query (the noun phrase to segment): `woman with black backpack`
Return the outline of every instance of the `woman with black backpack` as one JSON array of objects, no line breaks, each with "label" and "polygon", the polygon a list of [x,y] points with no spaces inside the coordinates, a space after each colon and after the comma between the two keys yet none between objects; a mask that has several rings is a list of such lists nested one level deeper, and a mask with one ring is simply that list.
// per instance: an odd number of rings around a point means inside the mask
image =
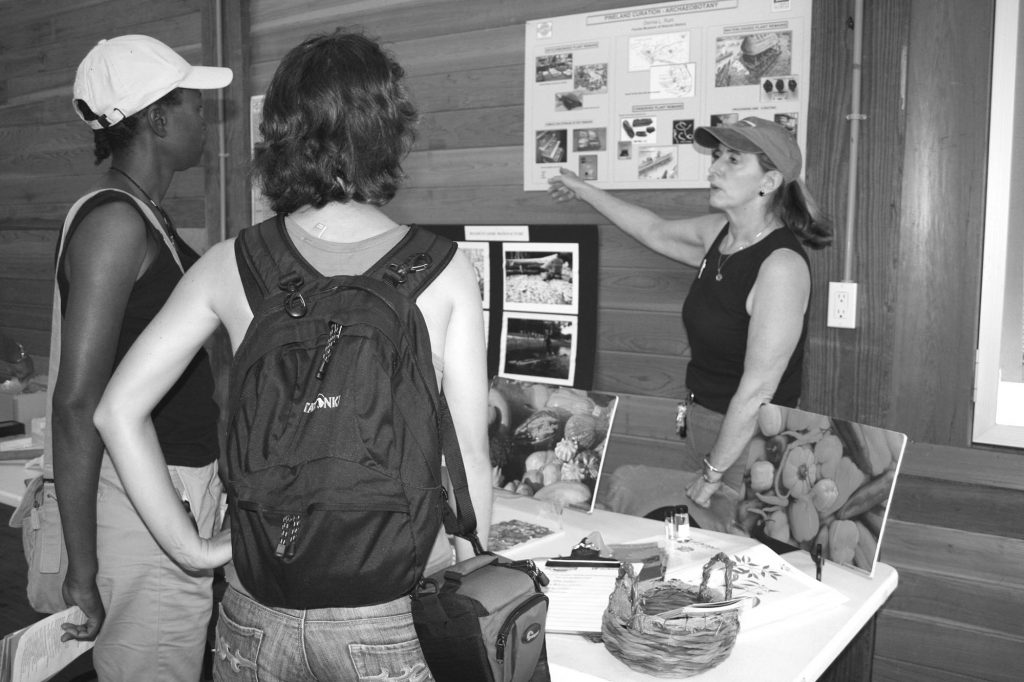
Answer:
[{"label": "woman with black backpack", "polygon": [[[468,259],[423,231],[394,223],[380,208],[394,196],[402,176],[401,163],[412,145],[417,114],[404,88],[402,68],[373,41],[360,34],[337,32],[308,39],[285,55],[266,93],[261,130],[265,145],[255,163],[256,179],[278,216],[209,249],[122,363],[95,416],[133,500],[163,546],[188,568],[217,566],[234,557],[217,627],[214,678],[230,679],[244,670],[268,680],[395,678],[432,680],[414,631],[409,596],[419,576],[452,562],[452,550],[439,528],[442,501],[439,436],[409,427],[427,415],[436,427],[444,410],[437,389],[446,396],[462,452],[480,537],[487,538],[492,500],[487,433],[487,381],[481,303],[475,272]],[[235,352],[229,401],[228,454],[222,461],[232,520],[232,539],[200,540],[177,504],[159,465],[161,453],[148,428],[148,413],[184,366],[188,355],[223,323]],[[393,389],[380,388],[381,378],[346,371],[380,372],[408,366]],[[304,470],[317,473],[265,497],[264,491]],[[340,427],[342,435],[320,456],[317,435]],[[252,350],[272,337],[293,335],[292,343],[274,340],[271,357]],[[460,559],[473,556],[473,549],[460,541],[455,546]],[[360,303],[330,308],[350,293]],[[378,299],[397,312],[379,315]],[[407,256],[407,247],[424,239],[426,245]],[[397,451],[402,465],[394,470],[388,458]],[[404,488],[408,503],[399,503],[399,489]]]}]

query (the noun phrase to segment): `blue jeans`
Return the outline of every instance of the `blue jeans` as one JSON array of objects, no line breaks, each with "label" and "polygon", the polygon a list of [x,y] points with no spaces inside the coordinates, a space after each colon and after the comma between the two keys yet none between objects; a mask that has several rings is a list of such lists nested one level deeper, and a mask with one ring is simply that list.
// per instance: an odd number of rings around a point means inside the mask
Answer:
[{"label": "blue jeans", "polygon": [[433,678],[425,662],[413,624],[410,599],[405,597],[383,604],[353,608],[333,608],[298,610],[267,607],[229,586],[222,600],[217,628],[213,669],[214,679],[219,682],[242,680],[269,682],[339,681],[387,680],[392,681],[432,682]]}]

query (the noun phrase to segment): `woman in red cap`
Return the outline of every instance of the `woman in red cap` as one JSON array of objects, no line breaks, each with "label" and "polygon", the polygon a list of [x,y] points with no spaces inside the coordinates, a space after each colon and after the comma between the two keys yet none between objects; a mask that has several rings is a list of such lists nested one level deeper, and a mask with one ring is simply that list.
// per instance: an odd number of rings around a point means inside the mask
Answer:
[{"label": "woman in red cap", "polygon": [[550,180],[549,194],[558,201],[577,199],[587,202],[632,237],[658,253],[699,269],[683,306],[683,319],[691,352],[685,380],[692,399],[687,412],[688,435],[683,468],[695,474],[686,491],[693,519],[704,528],[727,531],[732,527],[733,515],[708,510],[712,496],[722,489],[726,500],[736,500],[744,476],[746,445],[755,432],[758,409],[763,402],[795,407],[800,395],[810,287],[809,262],[803,246],[821,248],[831,243],[831,227],[799,179],[802,163],[800,150],[792,134],[779,124],[758,118],[747,118],[730,125],[698,128],[695,143],[712,150],[709,203],[714,212],[693,218],[668,220],[585,182],[566,169]]},{"label": "woman in red cap", "polygon": [[[44,451],[52,466],[68,558],[62,598],[85,611],[85,623],[65,626],[64,639],[95,640],[93,663],[100,680],[196,680],[200,677],[212,604],[212,570],[186,571],[163,552],[130,502],[93,422],[94,411],[115,367],[198,256],[178,238],[161,202],[175,174],[200,163],[206,131],[200,90],[223,88],[233,79],[227,68],[192,66],[167,45],[149,36],[129,35],[99,41],[78,66],[73,93],[74,112],[93,132],[96,163],[111,160],[90,191],[70,207],[59,241],[49,373],[54,378],[49,432]],[[167,473],[206,538],[213,532],[219,506],[217,406],[213,399],[214,381],[207,357],[201,350],[166,400],[153,411],[153,426],[166,454]]]}]

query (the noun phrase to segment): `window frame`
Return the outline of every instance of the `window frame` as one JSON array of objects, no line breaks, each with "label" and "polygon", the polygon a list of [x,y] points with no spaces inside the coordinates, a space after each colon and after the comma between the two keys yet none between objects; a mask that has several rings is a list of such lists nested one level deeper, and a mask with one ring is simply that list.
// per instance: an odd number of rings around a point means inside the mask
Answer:
[{"label": "window frame", "polygon": [[[1021,12],[1017,0],[996,0],[993,49],[983,261],[977,355],[976,361],[973,439],[976,443],[1024,448],[1024,381],[1004,380],[1002,360],[1010,350],[1006,346],[1014,336],[1019,348],[1021,335],[1018,328],[1013,335],[1006,333],[1008,323],[1005,316],[1007,291],[1007,250],[1010,240],[1010,228],[1014,218],[1024,222],[1013,202],[1014,144],[1007,144],[1007,140],[1014,140],[1018,73],[1024,75],[1024,45],[1019,45]],[[1024,174],[1024,161],[1020,162],[1017,171]]]}]

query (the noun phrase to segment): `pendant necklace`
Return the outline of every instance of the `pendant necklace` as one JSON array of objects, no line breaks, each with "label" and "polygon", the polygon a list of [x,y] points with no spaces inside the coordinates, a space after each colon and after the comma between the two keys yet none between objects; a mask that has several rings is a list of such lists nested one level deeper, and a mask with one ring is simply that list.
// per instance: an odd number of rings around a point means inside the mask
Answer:
[{"label": "pendant necklace", "polygon": [[110,170],[115,171],[124,177],[139,190],[148,202],[159,214],[166,226],[169,239],[172,244],[177,250],[177,237],[171,219],[165,210],[156,202],[152,198],[131,176],[124,171],[111,165]]},{"label": "pendant necklace", "polygon": [[723,281],[722,269],[724,265],[730,257],[752,245],[757,242],[762,235],[774,229],[774,225],[764,228],[759,232],[746,244],[738,248],[734,251],[728,254],[722,254],[721,249],[719,252],[718,261],[715,278],[716,283]]}]

